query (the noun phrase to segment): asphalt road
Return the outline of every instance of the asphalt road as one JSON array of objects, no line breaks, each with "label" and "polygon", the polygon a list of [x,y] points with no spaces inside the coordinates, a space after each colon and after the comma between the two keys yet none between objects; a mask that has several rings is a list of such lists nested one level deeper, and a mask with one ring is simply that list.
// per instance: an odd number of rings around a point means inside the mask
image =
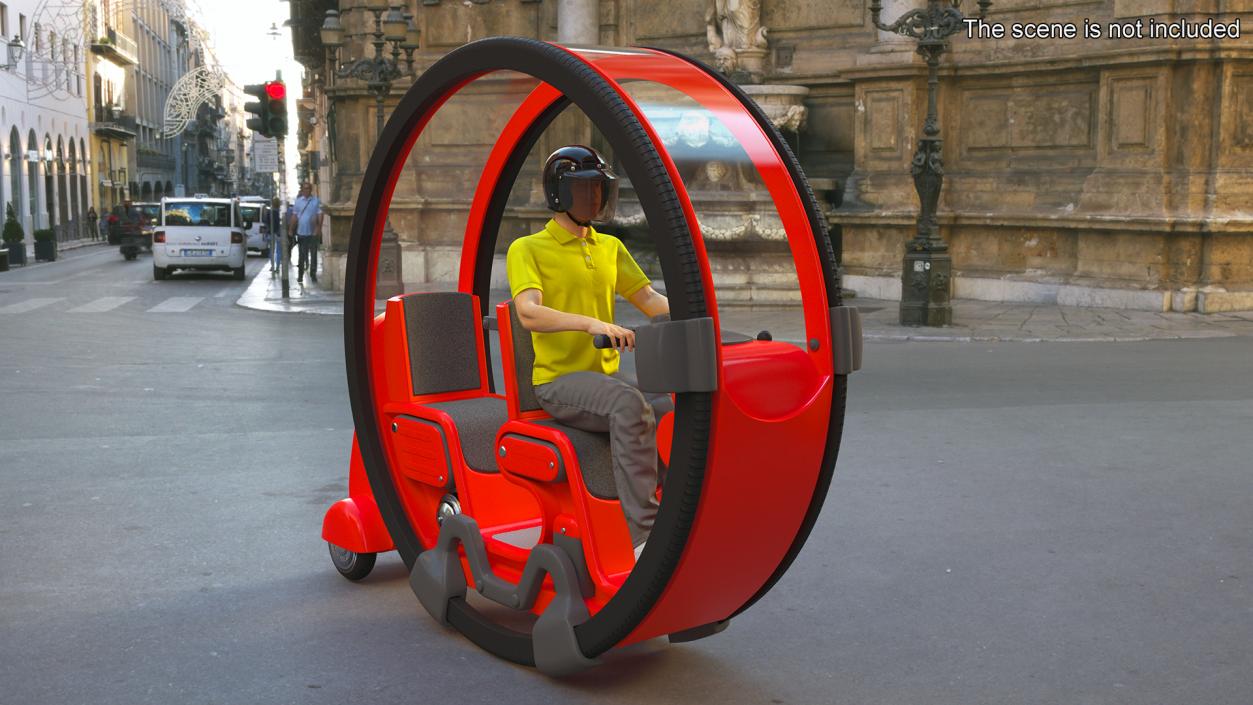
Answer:
[{"label": "asphalt road", "polygon": [[[828,503],[804,552],[774,591],[717,637],[674,647],[659,639],[613,653],[602,667],[560,682],[497,660],[432,621],[415,601],[396,555],[383,556],[367,581],[352,585],[334,572],[318,532],[325,507],[345,494],[351,424],[343,372],[341,318],[255,312],[232,305],[246,283],[208,274],[152,283],[149,258],[125,263],[114,249],[88,248],[61,261],[0,275],[0,703],[428,703],[678,702],[779,704],[1180,703],[1249,705],[1253,689],[1253,338],[1112,344],[867,344],[864,369],[853,376],[843,446]],[[762,501],[769,501],[769,473],[763,473]]]}]

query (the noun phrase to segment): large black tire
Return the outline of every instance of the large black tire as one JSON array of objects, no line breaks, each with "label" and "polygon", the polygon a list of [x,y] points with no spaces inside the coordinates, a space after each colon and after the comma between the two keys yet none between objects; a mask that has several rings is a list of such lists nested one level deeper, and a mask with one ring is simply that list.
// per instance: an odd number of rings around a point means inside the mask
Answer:
[{"label": "large black tire", "polygon": [[138,254],[137,250],[131,249],[124,249],[122,252],[124,259],[128,261],[132,261],[136,259]]},{"label": "large black tire", "polygon": [[165,280],[169,275],[169,271],[165,268],[159,267],[154,264],[153,267],[153,276],[154,280],[159,281]]},{"label": "large black tire", "polygon": [[232,270],[233,278],[238,281],[241,281],[245,279],[245,266],[241,266]]},{"label": "large black tire", "polygon": [[372,570],[376,562],[377,553],[356,553],[327,542],[332,562],[339,573],[349,580],[358,581],[366,577]]}]

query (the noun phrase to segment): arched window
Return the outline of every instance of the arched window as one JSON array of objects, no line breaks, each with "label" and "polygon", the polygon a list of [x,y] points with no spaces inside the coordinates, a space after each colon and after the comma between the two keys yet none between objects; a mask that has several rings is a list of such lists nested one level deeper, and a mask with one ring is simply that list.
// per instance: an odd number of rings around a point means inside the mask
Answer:
[{"label": "arched window", "polygon": [[15,125],[11,130],[9,138],[10,170],[9,168],[11,201],[16,216],[21,223],[25,211],[22,187],[22,176],[21,172],[24,155],[19,134]]},{"label": "arched window", "polygon": [[[27,214],[31,219],[32,228],[38,217],[39,190],[43,187],[39,182],[39,142],[34,131],[30,129],[26,145],[27,153],[27,191],[28,205]],[[34,159],[29,158],[33,151]]]},{"label": "arched window", "polygon": [[55,154],[56,202],[57,223],[69,223],[71,218],[70,199],[71,193],[68,187],[67,174],[67,163],[65,159],[64,142],[62,138],[58,137]]},{"label": "arched window", "polygon": [[88,177],[90,156],[85,144],[84,140],[80,138],[78,151],[80,162],[79,178],[80,184],[79,195],[80,193],[80,210],[85,214],[89,207],[91,201],[89,187],[89,181]]},{"label": "arched window", "polygon": [[72,138],[69,142],[67,157],[67,165],[65,170],[69,193],[68,206],[71,221],[81,221],[82,213],[80,208],[77,148]]}]

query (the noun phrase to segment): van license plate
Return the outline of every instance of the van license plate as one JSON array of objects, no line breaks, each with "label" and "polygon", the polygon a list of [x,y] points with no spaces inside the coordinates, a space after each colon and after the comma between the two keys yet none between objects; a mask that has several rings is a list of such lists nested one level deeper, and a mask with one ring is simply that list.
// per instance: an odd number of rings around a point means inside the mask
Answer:
[{"label": "van license plate", "polygon": [[182,249],[182,256],[211,256],[213,253],[213,249]]}]

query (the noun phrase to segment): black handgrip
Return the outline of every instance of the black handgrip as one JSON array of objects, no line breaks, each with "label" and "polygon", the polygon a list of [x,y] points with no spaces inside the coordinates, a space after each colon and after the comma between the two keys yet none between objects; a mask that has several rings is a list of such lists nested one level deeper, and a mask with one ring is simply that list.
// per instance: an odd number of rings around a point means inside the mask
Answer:
[{"label": "black handgrip", "polygon": [[[593,347],[597,349],[615,349],[612,339],[607,334],[597,334],[593,336]],[[625,327],[635,333],[636,329],[633,327]]]}]

